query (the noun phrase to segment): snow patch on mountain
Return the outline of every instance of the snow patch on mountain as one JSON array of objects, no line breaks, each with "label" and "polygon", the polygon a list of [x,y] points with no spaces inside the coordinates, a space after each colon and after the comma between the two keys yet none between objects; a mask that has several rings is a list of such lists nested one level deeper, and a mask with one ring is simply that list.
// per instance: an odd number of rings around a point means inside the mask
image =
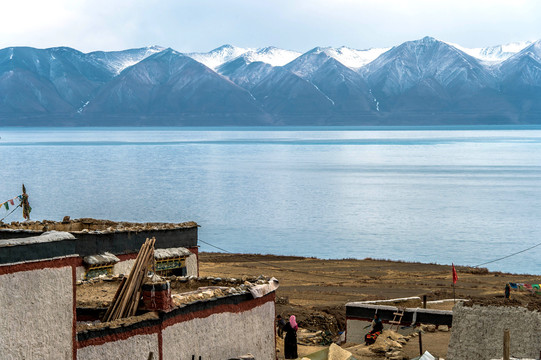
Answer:
[{"label": "snow patch on mountain", "polygon": [[106,52],[100,51],[89,53],[88,56],[98,62],[104,65],[113,73],[117,75],[125,69],[136,64],[150,56],[164,50],[165,48],[158,46],[150,46],[138,49],[132,49],[121,51],[116,51]]},{"label": "snow patch on mountain", "polygon": [[538,40],[538,41],[532,44],[526,48],[522,50],[521,49],[520,55],[523,56],[527,56],[531,58],[540,64],[541,64],[541,40]]},{"label": "snow patch on mountain", "polygon": [[255,50],[251,50],[241,55],[247,62],[263,62],[273,66],[282,66],[294,60],[302,54],[295,51],[281,49],[274,47],[266,47],[259,49]]},{"label": "snow patch on mountain", "polygon": [[77,111],[77,113],[81,114],[86,106],[88,105],[90,101],[86,101]]},{"label": "snow patch on mountain", "polygon": [[521,51],[533,43],[529,41],[525,41],[521,42],[517,42],[480,48],[469,48],[463,47],[457,44],[447,42],[448,44],[489,65],[494,64],[500,63],[506,60]]},{"label": "snow patch on mountain", "polygon": [[333,106],[335,105],[335,102],[317,86],[311,82],[310,82],[316,90],[322,94],[326,99],[330,101]]},{"label": "snow patch on mountain", "polygon": [[184,54],[212,69],[215,70],[221,65],[240,56],[245,53],[249,51],[255,51],[255,49],[249,48],[242,48],[233,46],[227,44],[206,53],[190,53]]},{"label": "snow patch on mountain", "polygon": [[382,54],[391,48],[374,48],[363,50],[356,50],[343,46],[339,48],[326,48],[325,51],[328,55],[334,58],[340,62],[344,65],[354,70],[358,69],[374,60]]},{"label": "snow patch on mountain", "polygon": [[117,63],[115,64],[117,73],[119,73],[123,70],[128,67],[136,64],[148,57],[159,52],[163,51],[165,48],[158,46],[150,46],[152,47],[147,47],[143,49],[140,53],[134,54],[128,54],[127,56],[119,58]]}]

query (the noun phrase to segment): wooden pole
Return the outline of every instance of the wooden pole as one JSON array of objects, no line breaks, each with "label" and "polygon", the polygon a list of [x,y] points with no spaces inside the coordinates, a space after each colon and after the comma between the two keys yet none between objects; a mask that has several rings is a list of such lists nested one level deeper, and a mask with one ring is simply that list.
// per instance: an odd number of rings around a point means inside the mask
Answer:
[{"label": "wooden pole", "polygon": [[455,285],[453,282],[453,295],[454,303],[456,303],[455,289]]},{"label": "wooden pole", "polygon": [[427,305],[427,295],[423,295],[423,308],[426,309]]},{"label": "wooden pole", "polygon": [[136,287],[141,270],[144,265],[143,261],[144,262],[147,256],[149,249],[148,238],[144,245],[145,248],[141,257],[133,266],[132,271],[130,275],[130,283],[126,295],[123,300],[120,306],[119,314],[119,318],[122,318],[127,311],[128,306],[130,302],[133,297],[133,293],[137,291]]},{"label": "wooden pole", "polygon": [[503,360],[510,360],[510,336],[509,329],[505,329],[504,331],[503,348]]},{"label": "wooden pole", "polygon": [[115,294],[111,303],[102,319],[103,322],[106,322],[111,312],[114,305],[118,299],[120,293],[127,279],[126,277],[123,277],[121,282]]},{"label": "wooden pole", "polygon": [[423,354],[422,343],[422,333],[420,330],[419,335],[419,348],[420,356],[424,355]]},{"label": "wooden pole", "polygon": [[124,279],[120,286],[114,299],[104,317],[104,321],[111,321],[128,316],[132,316],[136,313],[140,298],[141,288],[147,274],[148,270],[154,263],[154,250],[155,238],[150,239],[146,239],[139,252],[128,277]]},{"label": "wooden pole", "polygon": [[150,352],[148,358],[148,360],[153,360],[154,358],[154,353],[152,352]]},{"label": "wooden pole", "polygon": [[116,302],[111,305],[112,309],[109,314],[108,318],[104,319],[107,321],[115,320],[121,317],[121,306],[124,299],[135,274],[136,274],[136,268],[142,256],[147,244],[147,241],[145,241],[140,250],[133,265],[129,275],[126,282],[123,283],[123,286]]}]

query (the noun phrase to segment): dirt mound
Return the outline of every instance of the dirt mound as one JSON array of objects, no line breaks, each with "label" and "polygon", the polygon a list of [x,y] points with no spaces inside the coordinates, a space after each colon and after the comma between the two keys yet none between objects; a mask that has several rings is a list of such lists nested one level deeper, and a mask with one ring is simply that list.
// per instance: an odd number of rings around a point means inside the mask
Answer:
[{"label": "dirt mound", "polygon": [[330,332],[334,335],[338,334],[338,332],[345,329],[345,311],[338,316],[340,323],[336,316],[329,313],[328,308],[324,311],[313,308],[311,308],[286,304],[276,304],[276,313],[279,314],[287,321],[290,315],[295,315],[299,326],[313,332],[321,330]]}]

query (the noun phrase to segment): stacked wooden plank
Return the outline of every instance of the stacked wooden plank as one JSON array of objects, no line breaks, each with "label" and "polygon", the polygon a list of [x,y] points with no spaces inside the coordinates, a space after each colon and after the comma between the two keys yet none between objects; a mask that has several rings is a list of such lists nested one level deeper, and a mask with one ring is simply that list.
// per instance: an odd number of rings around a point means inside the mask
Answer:
[{"label": "stacked wooden plank", "polygon": [[148,273],[149,269],[154,267],[154,250],[155,238],[149,239],[147,238],[140,250],[134,264],[128,277],[123,279],[116,293],[110,306],[102,319],[103,322],[113,321],[122,318],[133,316],[137,310],[141,296],[141,291],[143,283]]}]

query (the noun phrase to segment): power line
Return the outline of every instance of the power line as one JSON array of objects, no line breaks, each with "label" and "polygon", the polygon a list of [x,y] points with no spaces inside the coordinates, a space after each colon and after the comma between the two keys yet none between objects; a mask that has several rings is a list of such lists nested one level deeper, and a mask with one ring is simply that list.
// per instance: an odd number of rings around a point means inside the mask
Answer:
[{"label": "power line", "polygon": [[[344,281],[344,276],[337,276],[320,273],[316,274],[313,272],[305,271],[283,267],[278,265],[268,263],[254,259],[250,259],[251,261],[282,270],[286,271],[299,273],[304,274],[313,275],[335,279]],[[234,253],[222,248],[200,239],[198,241],[229,254],[237,255],[243,257],[243,256],[247,259],[248,257],[242,254],[238,254]],[[365,280],[389,281],[394,280],[403,280],[404,276],[400,277],[386,278],[382,276],[378,277],[380,278],[375,279],[371,277],[362,280]],[[442,273],[440,274],[432,274],[436,276],[446,275],[448,273]],[[419,280],[423,280],[420,277]]]},{"label": "power line", "polygon": [[541,245],[541,243],[539,243],[535,245],[523,250],[513,253],[497,259],[493,260],[477,265],[473,266],[476,267],[477,267],[495,262],[508,258],[521,253],[525,252],[534,248]]},{"label": "power line", "polygon": [[[314,275],[314,273],[302,271],[303,270],[298,270],[287,268],[273,264],[268,263],[253,259],[250,259],[254,262],[255,262],[268,266],[287,271],[302,273],[307,274]],[[246,258],[248,257],[242,254],[236,254],[227,250],[209,243],[200,239],[198,239],[198,241],[208,245],[222,251],[227,253],[232,254],[243,256]],[[332,278],[337,279],[342,279],[342,277],[335,276],[323,274],[318,274],[319,276],[323,276]]]},{"label": "power line", "polygon": [[[539,246],[541,246],[541,242],[537,244],[525,249],[496,259],[473,266],[473,267],[477,267],[496,262],[530,250]],[[312,274],[312,273],[299,270],[290,269],[278,266],[278,265],[271,264],[256,260],[253,261],[269,266],[288,271],[303,273],[308,274]],[[234,253],[219,247],[211,244],[200,239],[198,240],[210,246],[230,254],[234,254]],[[318,275],[337,279],[342,279],[342,277],[333,276],[331,275],[320,274]],[[402,279],[400,278],[386,278],[384,279],[380,278],[380,280],[389,280]]]}]

